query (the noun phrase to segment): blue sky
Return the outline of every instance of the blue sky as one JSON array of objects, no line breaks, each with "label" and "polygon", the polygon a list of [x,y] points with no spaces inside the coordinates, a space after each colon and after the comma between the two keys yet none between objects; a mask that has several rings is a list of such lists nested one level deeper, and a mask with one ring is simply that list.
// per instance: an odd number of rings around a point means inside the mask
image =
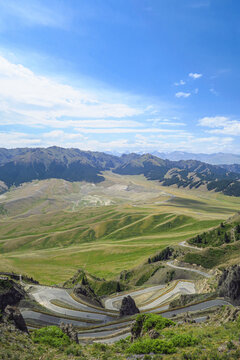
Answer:
[{"label": "blue sky", "polygon": [[122,152],[182,151],[211,153],[216,152],[229,152],[240,153],[240,112],[239,103],[240,95],[240,2],[235,0],[48,0],[0,0],[0,147],[28,147],[56,145],[66,147],[76,147],[87,150]]}]

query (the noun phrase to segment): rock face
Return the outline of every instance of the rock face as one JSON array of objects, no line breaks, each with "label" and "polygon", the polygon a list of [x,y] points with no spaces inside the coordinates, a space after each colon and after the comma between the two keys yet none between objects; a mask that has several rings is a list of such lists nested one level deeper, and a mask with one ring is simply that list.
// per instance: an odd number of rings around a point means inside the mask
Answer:
[{"label": "rock face", "polygon": [[132,315],[136,314],[140,312],[136,305],[134,299],[130,296],[128,296],[123,298],[120,310],[120,316],[123,316]]},{"label": "rock face", "polygon": [[228,297],[234,304],[239,305],[240,305],[240,266],[236,265],[233,266],[227,269],[225,269],[222,275],[219,280],[218,287],[219,285],[219,295],[224,297]]},{"label": "rock face", "polygon": [[74,329],[72,324],[70,324],[60,323],[60,329],[72,340],[78,344],[79,343],[78,334],[77,336],[77,331]]},{"label": "rock face", "polygon": [[24,298],[25,293],[23,289],[14,282],[11,280],[0,280],[0,311],[4,311],[7,305],[14,305],[18,304],[20,300]]},{"label": "rock face", "polygon": [[90,286],[87,284],[78,284],[74,289],[74,294],[79,297],[81,298],[81,296],[84,300],[92,302],[93,304],[97,306],[102,307],[102,305],[101,301]]},{"label": "rock face", "polygon": [[11,323],[18,329],[24,332],[28,333],[28,330],[26,324],[22,315],[17,307],[8,305],[7,306],[4,311],[3,317],[3,321],[7,323]]}]

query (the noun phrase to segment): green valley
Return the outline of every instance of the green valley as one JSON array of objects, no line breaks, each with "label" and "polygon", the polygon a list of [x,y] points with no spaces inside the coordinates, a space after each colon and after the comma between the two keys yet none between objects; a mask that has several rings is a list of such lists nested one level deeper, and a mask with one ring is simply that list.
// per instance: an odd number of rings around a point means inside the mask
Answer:
[{"label": "green valley", "polygon": [[240,199],[213,192],[206,192],[202,190],[195,190],[162,187],[157,181],[150,181],[141,176],[121,175],[105,172],[105,181],[95,185],[83,183],[72,183],[62,180],[53,179],[26,183],[17,188],[12,189],[1,196],[1,205],[6,211],[1,214],[0,225],[0,270],[7,270],[29,275],[46,284],[62,283],[74,274],[78,268],[82,268],[92,274],[109,279],[113,278],[123,270],[128,270],[141,264],[150,256],[169,245],[176,245],[181,242],[217,226],[238,211],[240,204]]}]

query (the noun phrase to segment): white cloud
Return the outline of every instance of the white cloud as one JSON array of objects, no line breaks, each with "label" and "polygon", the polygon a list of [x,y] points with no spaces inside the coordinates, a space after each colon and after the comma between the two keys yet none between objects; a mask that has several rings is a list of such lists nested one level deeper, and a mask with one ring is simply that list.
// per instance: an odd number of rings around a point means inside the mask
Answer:
[{"label": "white cloud", "polygon": [[180,97],[187,98],[192,94],[188,92],[178,92],[174,95],[178,98],[182,98]]},{"label": "white cloud", "polygon": [[177,86],[185,85],[187,83],[185,81],[181,80],[179,82],[175,82],[174,85]]},{"label": "white cloud", "polygon": [[219,127],[223,127],[227,125],[229,123],[229,119],[228,117],[220,116],[216,116],[214,117],[205,117],[199,120],[199,125],[202,126],[213,128]]},{"label": "white cloud", "polygon": [[[134,137],[130,139],[125,138],[121,138],[109,140],[102,139],[90,138],[78,132],[67,133],[61,130],[53,130],[53,131],[41,134],[39,134],[37,138],[33,135],[17,132],[0,132],[0,138],[1,146],[10,148],[19,147],[19,145],[29,147],[43,147],[55,145],[59,146],[80,148],[84,150],[107,151],[115,151],[124,152],[129,151],[140,152],[149,152],[157,150],[166,151],[172,151],[174,150],[196,152],[202,152],[203,146],[205,153],[217,152],[219,149],[229,151],[234,149],[232,137],[220,137],[216,136],[196,137],[188,132],[155,133],[148,132],[145,136],[144,132],[140,133],[136,133]],[[235,149],[235,152],[239,152],[239,149]]]},{"label": "white cloud", "polygon": [[195,80],[202,77],[202,74],[198,73],[189,73],[189,77],[190,77]]},{"label": "white cloud", "polygon": [[[121,101],[121,94],[113,94],[112,97],[120,99],[119,103],[110,99],[104,100],[100,89],[96,92],[73,87],[69,85],[58,82],[48,77],[37,75],[27,68],[19,64],[15,65],[0,55],[0,80],[1,84],[0,91],[0,102],[1,124],[21,124],[31,126],[49,126],[56,127],[79,126],[86,126],[87,119],[105,119],[110,117],[118,119],[137,115],[143,113],[146,109],[138,107],[131,106]],[[110,120],[110,126],[137,126],[137,122],[131,121],[127,125],[125,120],[121,120],[118,124],[116,120]],[[89,127],[96,126],[96,122],[90,122]],[[103,121],[103,126],[109,126],[109,123]],[[85,119],[80,121],[81,118]]]},{"label": "white cloud", "polygon": [[41,143],[41,139],[34,136],[30,136],[30,135],[26,133],[16,132],[12,132],[8,131],[10,132],[0,132],[0,139],[1,147],[11,148],[15,148],[20,146],[23,147],[32,147],[39,146]]},{"label": "white cloud", "polygon": [[212,130],[211,130],[206,131],[212,134],[219,134],[235,136],[239,136],[240,134],[240,121],[236,120],[232,120],[228,117],[221,116],[218,116],[214,117],[205,117],[199,120],[199,126],[203,126],[214,129]]},{"label": "white cloud", "polygon": [[[123,133],[127,134],[134,133],[132,134],[141,133],[163,133],[165,134],[178,133],[181,131],[179,130],[168,129],[156,128],[137,128],[139,129],[133,128],[79,128],[79,127],[75,129],[75,130],[85,134],[121,134],[119,133],[125,134]],[[182,131],[184,134],[186,133]]]},{"label": "white cloud", "polygon": [[173,122],[171,119],[161,118],[149,118],[151,119],[146,119],[147,122],[152,122],[154,126],[155,125],[174,126],[186,126],[186,123],[180,122],[181,121],[176,121],[176,119],[175,118]]}]

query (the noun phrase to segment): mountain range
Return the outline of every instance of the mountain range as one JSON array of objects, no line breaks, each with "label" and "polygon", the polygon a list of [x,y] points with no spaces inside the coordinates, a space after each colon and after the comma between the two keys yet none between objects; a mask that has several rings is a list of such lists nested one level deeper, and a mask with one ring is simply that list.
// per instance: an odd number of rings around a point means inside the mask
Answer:
[{"label": "mountain range", "polygon": [[3,192],[12,185],[18,186],[22,183],[31,181],[36,179],[40,180],[52,178],[57,178],[72,181],[83,181],[97,183],[103,181],[104,177],[101,171],[111,170],[115,173],[123,175],[138,175],[143,174],[148,180],[157,180],[161,182],[163,186],[167,186],[174,185],[179,187],[198,188],[202,187],[209,190],[220,191],[227,195],[240,196],[240,164],[226,165],[213,165],[196,160],[185,160],[173,161],[166,159],[162,159],[156,156],[149,154],[124,154],[120,156],[116,156],[100,152],[82,151],[78,149],[66,149],[54,146],[47,148],[32,148],[0,149],[0,176],[1,186],[0,190]]},{"label": "mountain range", "polygon": [[154,155],[163,159],[167,159],[172,161],[187,160],[196,160],[208,163],[213,165],[234,164],[240,164],[240,154],[224,153],[214,153],[210,154],[198,153],[199,154],[177,151],[167,153],[155,151],[156,152],[152,152],[152,155]]}]

